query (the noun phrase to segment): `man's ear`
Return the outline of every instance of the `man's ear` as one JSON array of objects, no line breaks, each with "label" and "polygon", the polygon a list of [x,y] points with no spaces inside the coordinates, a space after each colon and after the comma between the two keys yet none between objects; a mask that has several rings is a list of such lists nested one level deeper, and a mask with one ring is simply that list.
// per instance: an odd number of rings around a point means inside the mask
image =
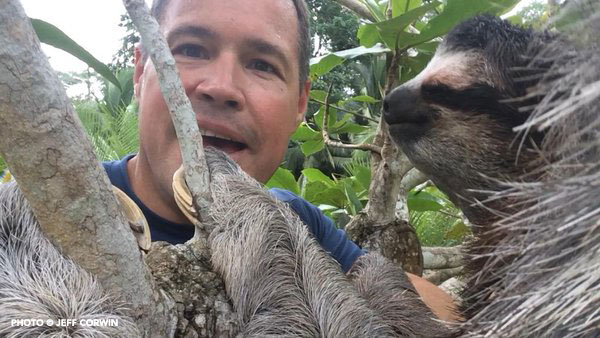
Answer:
[{"label": "man's ear", "polygon": [[140,80],[144,70],[145,59],[142,55],[141,46],[136,44],[134,51],[134,72],[133,76],[134,90],[135,99],[139,99],[140,92],[142,84],[141,84]]},{"label": "man's ear", "polygon": [[302,89],[301,90],[298,103],[298,112],[296,118],[296,126],[298,126],[304,119],[304,115],[307,108],[308,99],[311,85],[311,80],[307,79],[304,84]]}]

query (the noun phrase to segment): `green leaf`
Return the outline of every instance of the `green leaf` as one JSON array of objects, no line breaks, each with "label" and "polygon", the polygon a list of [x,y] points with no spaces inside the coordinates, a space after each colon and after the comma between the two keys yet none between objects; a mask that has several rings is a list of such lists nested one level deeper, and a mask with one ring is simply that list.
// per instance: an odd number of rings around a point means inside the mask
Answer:
[{"label": "green leaf", "polygon": [[358,198],[356,193],[352,188],[350,184],[346,184],[345,183],[344,188],[345,195],[348,201],[349,201],[348,206],[350,210],[351,215],[355,215],[362,210],[363,207],[362,204]]},{"label": "green leaf", "polygon": [[344,60],[355,58],[359,56],[370,54],[379,54],[391,51],[382,45],[375,45],[368,48],[361,46],[355,48],[339,51],[326,55],[313,58],[310,61],[310,73],[311,77],[319,76],[325,74],[338,65],[344,62]]},{"label": "green leaf", "polygon": [[130,103],[134,95],[133,84],[133,78],[134,68],[127,68],[118,71],[115,75],[120,84],[120,88],[110,82],[106,81],[103,93],[103,100],[111,111],[121,108],[127,107]]},{"label": "green leaf", "polygon": [[314,90],[310,90],[309,95],[310,98],[324,102],[325,101],[327,96],[327,92],[323,90],[319,90],[315,89]]},{"label": "green leaf", "polygon": [[413,211],[421,211],[419,212],[428,211],[438,211],[444,208],[445,204],[444,200],[425,191],[421,191],[416,193],[410,192],[407,199],[408,208]]},{"label": "green leaf", "polygon": [[328,120],[328,130],[330,131],[333,129],[337,122],[337,109],[333,108],[330,105],[329,109]]},{"label": "green leaf", "polygon": [[320,58],[314,64],[311,59],[310,72],[310,76],[315,77],[320,76],[327,73],[339,64],[343,63],[344,59],[340,57],[333,54],[329,54]]},{"label": "green leaf", "polygon": [[392,0],[392,17],[396,17],[406,12],[415,8],[416,8],[422,4],[422,0]]},{"label": "green leaf", "polygon": [[421,72],[427,65],[431,59],[433,55],[424,53],[420,53],[414,57],[403,57],[401,61],[403,65],[401,71],[401,83],[407,82],[409,80],[413,78]]},{"label": "green leaf", "polygon": [[324,113],[325,109],[325,105],[321,105],[319,108],[319,110],[313,114],[313,118],[314,122],[318,128],[322,128],[323,127]]},{"label": "green leaf", "polygon": [[296,129],[296,131],[291,135],[291,140],[298,141],[318,140],[318,139],[322,138],[322,134],[317,131],[313,130],[304,122]]},{"label": "green leaf", "polygon": [[346,113],[341,120],[336,122],[329,126],[329,134],[352,133],[361,133],[365,131],[371,129],[367,126],[362,126],[350,121],[351,115]]},{"label": "green leaf", "polygon": [[266,187],[271,188],[281,188],[289,191],[297,195],[301,193],[298,185],[292,172],[284,168],[278,167],[274,174],[266,184]]},{"label": "green leaf", "polygon": [[307,157],[317,152],[318,152],[324,148],[324,141],[321,137],[321,139],[315,140],[309,140],[301,144],[300,147],[304,155]]},{"label": "green leaf", "polygon": [[321,182],[327,186],[328,187],[334,187],[336,184],[332,179],[328,177],[324,174],[318,169],[314,168],[308,168],[303,170],[302,169],[302,173],[307,180],[309,182],[313,182],[317,181]]},{"label": "green leaf", "polygon": [[343,190],[338,187],[329,187],[324,183],[320,181],[313,181],[309,182],[305,185],[305,189],[303,197],[309,202],[314,205],[319,205],[324,204],[334,206],[338,208],[343,208],[347,199],[345,194]]},{"label": "green leaf", "polygon": [[385,12],[387,4],[381,4],[377,1],[373,0],[364,0],[361,2],[363,2],[377,21],[381,21],[385,20],[386,14]]},{"label": "green leaf", "polygon": [[364,24],[359,27],[357,32],[357,36],[361,45],[368,48],[373,46],[379,43],[384,43],[375,25],[371,24]]},{"label": "green leaf", "polygon": [[381,44],[368,48],[361,46],[350,49],[334,52],[333,54],[346,59],[350,59],[369,54],[380,54],[392,51]]},{"label": "green leaf", "polygon": [[370,96],[366,95],[359,95],[361,96],[356,96],[349,99],[351,101],[369,103],[377,103],[381,100],[378,100]]},{"label": "green leaf", "polygon": [[350,121],[338,121],[329,131],[330,134],[337,134],[346,133],[357,134],[362,133],[368,130],[370,130],[370,126],[362,126]]},{"label": "green leaf", "polygon": [[[314,121],[317,126],[322,129],[324,124],[324,119],[326,107],[323,103],[323,105],[321,105],[319,109],[313,116]],[[337,109],[336,109],[331,106],[329,106],[329,111],[327,124],[328,130],[332,130],[331,129],[335,124],[337,120]]]},{"label": "green leaf", "polygon": [[469,18],[479,14],[488,13],[494,15],[499,15],[508,11],[514,7],[520,0],[448,0],[443,12],[430,20],[425,28],[420,34],[405,35],[401,45],[404,48],[417,45],[448,33],[455,25]]},{"label": "green leaf", "polygon": [[98,60],[91,54],[55,26],[42,20],[36,19],[31,19],[32,25],[40,41],[57,48],[63,50],[84,62],[107,80],[114,84],[117,88],[121,89],[121,85],[110,69],[103,63]]},{"label": "green leaf", "polygon": [[[323,200],[319,195],[328,189],[327,185],[325,183],[318,181],[314,181],[312,182],[306,182],[303,187],[302,197],[309,202],[314,205],[326,204],[329,205],[334,205],[334,203],[328,203],[331,201],[327,201],[320,203],[318,202]],[[326,200],[328,199],[323,199]]]},{"label": "green leaf", "polygon": [[359,184],[366,190],[368,191],[371,181],[371,169],[365,166],[359,165],[357,167],[356,165],[354,176]]},{"label": "green leaf", "polygon": [[459,219],[450,227],[452,228],[448,229],[444,236],[444,239],[449,240],[458,240],[462,239],[468,234],[471,232],[470,230],[464,223],[461,219]]},{"label": "green leaf", "polygon": [[419,52],[420,53],[428,54],[433,55],[437,49],[439,45],[439,41],[430,41],[432,42],[423,43],[415,47]]},{"label": "green leaf", "polygon": [[[424,16],[425,14],[441,4],[439,1],[433,1],[432,2],[409,11],[402,15],[380,22],[372,24],[366,24],[367,26],[371,25],[375,27],[379,33],[380,37],[388,48],[393,49],[398,45],[402,45],[400,39],[403,35],[401,34],[410,24]],[[362,38],[361,43],[362,45]]]}]

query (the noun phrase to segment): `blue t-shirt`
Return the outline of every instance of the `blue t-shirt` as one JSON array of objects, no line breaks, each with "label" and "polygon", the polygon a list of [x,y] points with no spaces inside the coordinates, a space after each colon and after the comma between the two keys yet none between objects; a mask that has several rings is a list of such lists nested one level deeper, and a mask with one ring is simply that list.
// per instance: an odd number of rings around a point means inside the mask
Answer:
[{"label": "blue t-shirt", "polygon": [[[358,257],[364,253],[356,244],[348,239],[344,231],[336,228],[331,220],[327,217],[316,207],[300,197],[286,190],[274,188],[269,191],[275,198],[288,203],[308,227],[310,231],[323,248],[327,252],[341,265],[343,271],[347,272]],[[164,241],[174,244],[181,244],[192,238],[194,234],[194,226],[190,224],[180,224],[169,221],[156,214],[144,205],[132,190],[126,168],[127,161],[134,155],[129,155],[120,160],[102,163],[112,184],[124,192],[139,206],[146,218],[150,227],[152,241]]]}]

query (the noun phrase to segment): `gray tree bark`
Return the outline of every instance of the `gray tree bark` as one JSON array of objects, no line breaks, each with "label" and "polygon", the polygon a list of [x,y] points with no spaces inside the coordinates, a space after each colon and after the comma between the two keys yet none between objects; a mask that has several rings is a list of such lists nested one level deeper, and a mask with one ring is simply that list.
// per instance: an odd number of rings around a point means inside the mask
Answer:
[{"label": "gray tree bark", "polygon": [[457,246],[453,247],[426,247],[422,248],[424,259],[424,269],[439,269],[456,268],[461,266],[464,264],[463,261],[464,254],[463,250],[461,246]]},{"label": "gray tree bark", "polygon": [[108,178],[95,157],[91,146],[57,76],[51,69],[30,23],[19,2],[15,0],[0,1],[0,108],[0,154],[6,161],[10,170],[30,204],[44,232],[52,242],[79,265],[97,277],[104,287],[120,294],[130,304],[141,330],[149,336],[167,336],[169,329],[169,304],[156,288],[149,271],[142,261],[142,256],[127,223],[123,218],[111,191]]},{"label": "gray tree bark", "polygon": [[399,218],[396,212],[398,197],[401,193],[405,195],[407,191],[403,191],[401,183],[404,176],[412,169],[412,165],[406,156],[396,147],[392,143],[387,132],[387,126],[382,118],[379,125],[374,143],[382,149],[381,156],[372,152],[371,159],[372,180],[369,192],[369,201],[364,210],[353,218],[346,228],[349,237],[363,247],[372,250],[377,250],[385,257],[402,265],[405,271],[418,275],[422,275],[423,267],[423,258],[420,245],[415,230],[409,223],[407,218]]},{"label": "gray tree bark", "polygon": [[[405,207],[399,206],[404,212],[396,213],[398,203],[405,202],[405,198],[398,196],[405,196],[408,190],[403,189],[402,182],[403,178],[413,167],[408,159],[390,140],[385,121],[381,118],[374,141],[374,145],[382,149],[381,154],[371,153],[371,162],[372,180],[369,192],[369,201],[365,209],[353,218],[346,228],[349,237],[363,247],[372,250],[377,250],[392,261],[400,263],[407,272],[421,275],[423,268],[423,259],[419,242],[414,229],[408,222],[408,214]],[[355,0],[335,0],[357,14],[361,18],[374,21],[373,17],[365,5]],[[394,55],[390,54],[391,61],[387,70],[386,93],[397,84],[397,66]]]},{"label": "gray tree bark", "polygon": [[[196,120],[195,114],[178,75],[174,59],[163,36],[160,32],[158,22],[152,17],[144,0],[122,0],[134,24],[141,35],[145,50],[149,55],[156,69],[162,94],[170,111],[180,147],[187,185],[190,190],[200,220],[208,220],[208,210],[211,201],[209,173],[205,158],[202,138]],[[207,237],[206,232],[201,223],[197,223],[195,239],[199,237]]]}]

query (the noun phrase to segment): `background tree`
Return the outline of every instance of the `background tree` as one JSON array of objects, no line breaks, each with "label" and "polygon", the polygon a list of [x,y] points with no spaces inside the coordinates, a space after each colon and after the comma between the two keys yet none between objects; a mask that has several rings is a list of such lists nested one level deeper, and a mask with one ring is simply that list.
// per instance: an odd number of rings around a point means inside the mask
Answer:
[{"label": "background tree", "polygon": [[122,44],[118,51],[114,55],[110,67],[115,71],[121,70],[133,67],[133,54],[135,45],[140,42],[140,37],[128,13],[121,14],[119,26],[125,28],[126,34],[121,40]]},{"label": "background tree", "polygon": [[[414,230],[409,223],[406,201],[409,197],[417,212],[432,210],[438,211],[450,204],[425,189],[409,196],[407,192],[421,181],[408,178],[401,183],[412,167],[409,161],[388,141],[385,123],[378,123],[365,127],[357,116],[379,120],[380,102],[385,93],[391,88],[410,79],[424,69],[441,37],[457,23],[473,15],[483,13],[501,14],[513,7],[518,1],[473,1],[450,0],[446,2],[413,0],[393,1],[337,1],[345,4],[352,3],[352,8],[359,11],[365,21],[359,24],[357,35],[360,46],[340,51],[334,51],[313,59],[311,67],[311,78],[322,78],[345,63],[356,64],[363,80],[362,87],[359,91],[345,90],[345,97],[337,98],[332,85],[326,91],[318,87],[311,91],[311,98],[319,107],[298,130],[292,138],[307,157],[324,152],[331,154],[333,148],[358,149],[370,152],[370,160],[357,161],[350,167],[371,164],[367,185],[366,175],[354,176],[348,173],[317,172],[313,169],[305,169],[297,182],[282,178],[283,174],[275,176],[275,181],[286,182],[311,202],[321,206],[335,218],[335,213],[353,215],[352,221],[345,227],[352,240],[371,250],[379,250],[387,257],[404,264],[405,270],[420,274],[422,269],[420,246]],[[465,227],[454,208],[450,214],[453,233]],[[412,220],[426,218],[422,215]],[[316,7],[321,11],[327,7]]]}]

